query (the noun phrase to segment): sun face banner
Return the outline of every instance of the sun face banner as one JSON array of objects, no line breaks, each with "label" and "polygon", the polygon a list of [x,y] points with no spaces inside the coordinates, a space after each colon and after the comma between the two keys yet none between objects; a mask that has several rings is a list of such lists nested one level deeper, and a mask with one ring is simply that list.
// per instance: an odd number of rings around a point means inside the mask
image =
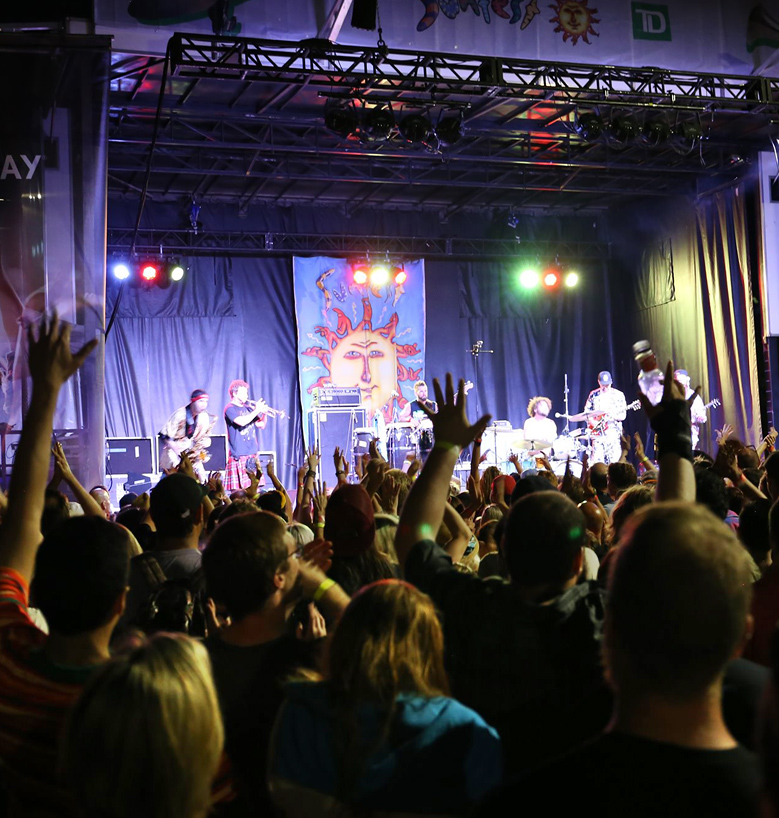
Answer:
[{"label": "sun face banner", "polygon": [[391,422],[413,396],[413,383],[423,376],[425,353],[425,317],[424,264],[421,260],[404,263],[403,267],[406,277],[404,283],[395,283],[392,270],[387,284],[355,283],[352,264],[342,258],[294,258],[294,290],[296,310],[300,384],[304,417],[309,416],[315,388],[357,387],[361,390],[362,404],[370,417],[379,410],[387,423]]}]

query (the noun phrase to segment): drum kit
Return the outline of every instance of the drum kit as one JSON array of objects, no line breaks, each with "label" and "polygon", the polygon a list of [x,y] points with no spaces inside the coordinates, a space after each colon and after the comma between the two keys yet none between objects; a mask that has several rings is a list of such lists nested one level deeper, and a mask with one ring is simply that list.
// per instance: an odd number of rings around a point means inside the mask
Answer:
[{"label": "drum kit", "polygon": [[433,426],[432,421],[427,417],[415,424],[410,421],[387,423],[387,439],[388,459],[393,468],[402,468],[403,464],[409,455],[423,459],[427,456],[434,446]]}]

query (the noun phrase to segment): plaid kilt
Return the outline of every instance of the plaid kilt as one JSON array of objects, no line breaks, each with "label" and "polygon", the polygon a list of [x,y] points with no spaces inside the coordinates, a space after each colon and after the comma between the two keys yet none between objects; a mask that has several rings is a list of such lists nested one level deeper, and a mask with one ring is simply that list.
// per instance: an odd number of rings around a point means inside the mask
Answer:
[{"label": "plaid kilt", "polygon": [[257,454],[251,455],[243,456],[236,459],[231,456],[228,459],[223,482],[223,488],[228,495],[233,492],[248,488],[251,483],[246,471],[246,464],[251,459],[257,460]]}]

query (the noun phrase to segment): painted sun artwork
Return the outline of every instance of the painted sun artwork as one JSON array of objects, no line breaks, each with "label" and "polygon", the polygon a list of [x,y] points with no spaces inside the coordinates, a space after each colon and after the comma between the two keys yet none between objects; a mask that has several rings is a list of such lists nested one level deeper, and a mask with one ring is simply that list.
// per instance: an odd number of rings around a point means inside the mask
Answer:
[{"label": "painted sun artwork", "polygon": [[588,7],[588,0],[559,0],[549,6],[557,14],[549,21],[556,24],[555,32],[563,32],[563,42],[571,40],[573,45],[577,44],[578,40],[582,39],[585,43],[590,44],[589,35],[600,36],[592,26],[601,21],[593,15],[598,14],[598,9]]}]

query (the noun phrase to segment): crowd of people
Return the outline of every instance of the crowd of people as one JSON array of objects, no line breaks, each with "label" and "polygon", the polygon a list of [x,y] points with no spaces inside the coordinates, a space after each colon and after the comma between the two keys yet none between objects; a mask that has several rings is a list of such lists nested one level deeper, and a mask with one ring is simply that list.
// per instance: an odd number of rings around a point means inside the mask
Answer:
[{"label": "crowd of people", "polygon": [[[655,434],[656,460],[649,459],[640,438],[622,440],[622,457],[558,477],[542,462],[533,470],[479,471],[481,435],[490,417],[469,422],[464,383],[434,383],[437,412],[427,409],[436,441],[423,466],[393,470],[374,447],[353,473],[342,450],[333,453],[338,484],[332,491],[317,482],[320,453],[310,450],[299,472],[294,501],[268,465],[269,491],[258,493],[259,475],[251,472],[249,486],[228,493],[218,475],[197,474],[188,455],[146,495],[124,497],[114,518],[102,487],[87,491],[50,435],[58,394],[95,345],[71,351],[69,328],[55,319],[42,322],[28,340],[32,394],[0,523],[0,815],[34,818],[199,818],[203,816],[503,816],[529,810],[562,817],[586,803],[603,816],[779,816],[779,638],[779,459],[773,434],[752,448],[721,429],[716,457],[692,449],[690,397],[668,367],[661,403],[642,402]],[[458,456],[470,447],[472,470],[465,488],[452,479]]]}]

